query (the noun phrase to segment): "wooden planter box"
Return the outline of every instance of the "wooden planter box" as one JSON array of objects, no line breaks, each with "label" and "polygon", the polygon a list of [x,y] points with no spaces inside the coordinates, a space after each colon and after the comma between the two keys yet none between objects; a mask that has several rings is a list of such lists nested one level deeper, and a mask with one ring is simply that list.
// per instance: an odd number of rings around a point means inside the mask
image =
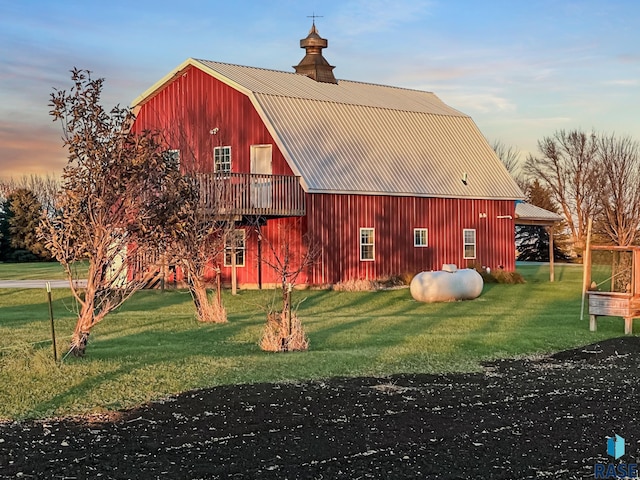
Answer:
[{"label": "wooden planter box", "polygon": [[597,331],[597,316],[616,316],[623,317],[625,321],[625,334],[632,334],[633,318],[640,318],[640,297],[629,294],[609,292],[588,292],[589,300],[590,330]]}]

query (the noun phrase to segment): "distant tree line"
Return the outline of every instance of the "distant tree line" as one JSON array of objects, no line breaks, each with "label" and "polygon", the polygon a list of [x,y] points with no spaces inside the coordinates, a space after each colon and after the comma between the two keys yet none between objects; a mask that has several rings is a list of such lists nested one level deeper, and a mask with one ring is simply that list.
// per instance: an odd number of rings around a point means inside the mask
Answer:
[{"label": "distant tree line", "polygon": [[[560,130],[538,142],[538,154],[529,154],[524,162],[520,162],[519,155],[513,147],[507,148],[500,142],[494,142],[493,147],[499,157],[523,190],[527,202],[562,215],[563,223],[554,229],[555,258],[581,257],[586,243],[588,219],[592,219],[593,225],[592,237],[596,243],[626,246],[638,244],[640,222],[640,143],[629,136],[577,130]],[[548,259],[548,235],[542,227],[517,226],[516,238],[521,259],[542,260]]]}]

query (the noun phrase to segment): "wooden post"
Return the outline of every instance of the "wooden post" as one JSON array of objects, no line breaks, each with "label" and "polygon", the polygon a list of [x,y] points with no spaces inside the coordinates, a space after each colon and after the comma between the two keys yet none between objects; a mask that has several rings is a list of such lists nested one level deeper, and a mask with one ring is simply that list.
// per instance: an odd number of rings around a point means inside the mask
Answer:
[{"label": "wooden post", "polygon": [[167,277],[168,277],[167,273],[168,269],[167,264],[167,256],[164,252],[161,256],[161,291],[165,292],[165,289],[166,285],[165,285]]},{"label": "wooden post", "polygon": [[288,323],[288,332],[289,338],[292,334],[292,309],[291,302],[292,284],[288,283],[286,289],[287,287],[286,294],[286,299],[287,306],[286,304],[287,312],[286,312]]},{"label": "wooden post", "polygon": [[57,353],[55,332],[53,311],[52,302],[51,287],[50,282],[46,282],[46,286],[48,301],[50,321],[51,334],[52,338],[53,352],[54,362],[58,363],[57,362]]},{"label": "wooden post", "polygon": [[550,282],[554,282],[555,278],[554,263],[554,229],[553,225],[548,227],[549,243],[549,248],[550,270]]},{"label": "wooden post", "polygon": [[625,334],[627,335],[631,335],[632,333],[633,321],[633,317],[626,317],[624,318],[625,326]]},{"label": "wooden post", "polygon": [[258,275],[258,287],[261,291],[262,289],[262,236],[260,232],[258,230],[257,241],[257,251],[258,261],[257,265]]},{"label": "wooden post", "polygon": [[590,273],[591,275],[591,238],[592,220],[590,217],[588,221],[587,231],[587,235],[586,246],[585,250],[583,254],[583,283],[582,292],[581,307],[580,320],[583,321],[584,309],[584,304],[586,293],[588,289],[591,282]]},{"label": "wooden post", "polygon": [[237,259],[236,256],[237,252],[236,247],[236,234],[235,229],[232,234],[231,257],[231,264],[232,270],[231,274],[232,288],[232,295],[237,295],[237,267],[236,263]]},{"label": "wooden post", "polygon": [[222,305],[221,302],[221,271],[220,267],[216,267],[215,272],[216,270],[216,291],[218,307]]}]

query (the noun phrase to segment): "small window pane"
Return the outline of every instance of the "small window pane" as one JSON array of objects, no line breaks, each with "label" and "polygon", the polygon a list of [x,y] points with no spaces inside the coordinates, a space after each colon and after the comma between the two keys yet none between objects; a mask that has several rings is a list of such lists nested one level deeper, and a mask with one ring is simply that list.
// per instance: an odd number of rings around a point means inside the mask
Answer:
[{"label": "small window pane", "polygon": [[180,150],[176,149],[170,149],[165,152],[165,159],[166,161],[176,165],[179,167],[180,165]]},{"label": "small window pane", "polygon": [[224,146],[222,147],[214,147],[214,172],[231,172],[231,146]]},{"label": "small window pane", "polygon": [[375,256],[374,233],[374,228],[360,228],[360,260],[365,260],[367,261],[374,260]]},{"label": "small window pane", "polygon": [[463,229],[464,249],[464,259],[476,259],[476,229]]},{"label": "small window pane", "polygon": [[414,231],[414,247],[424,247],[428,246],[428,230],[425,228],[415,228]]},{"label": "small window pane", "polygon": [[228,235],[225,241],[225,251],[224,266],[228,267],[232,266],[233,261],[232,254],[234,241],[235,245],[236,267],[245,267],[245,230],[238,229],[228,234]]}]

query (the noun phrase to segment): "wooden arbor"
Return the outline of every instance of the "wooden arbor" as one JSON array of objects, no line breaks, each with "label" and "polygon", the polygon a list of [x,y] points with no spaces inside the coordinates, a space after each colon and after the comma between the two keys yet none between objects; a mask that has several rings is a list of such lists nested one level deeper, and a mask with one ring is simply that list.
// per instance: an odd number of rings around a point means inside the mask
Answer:
[{"label": "wooden arbor", "polygon": [[624,318],[625,334],[632,334],[633,318],[640,318],[640,247],[593,246],[587,250],[588,254],[585,259],[585,285],[587,289],[591,332],[597,330],[597,316],[618,316]]}]

